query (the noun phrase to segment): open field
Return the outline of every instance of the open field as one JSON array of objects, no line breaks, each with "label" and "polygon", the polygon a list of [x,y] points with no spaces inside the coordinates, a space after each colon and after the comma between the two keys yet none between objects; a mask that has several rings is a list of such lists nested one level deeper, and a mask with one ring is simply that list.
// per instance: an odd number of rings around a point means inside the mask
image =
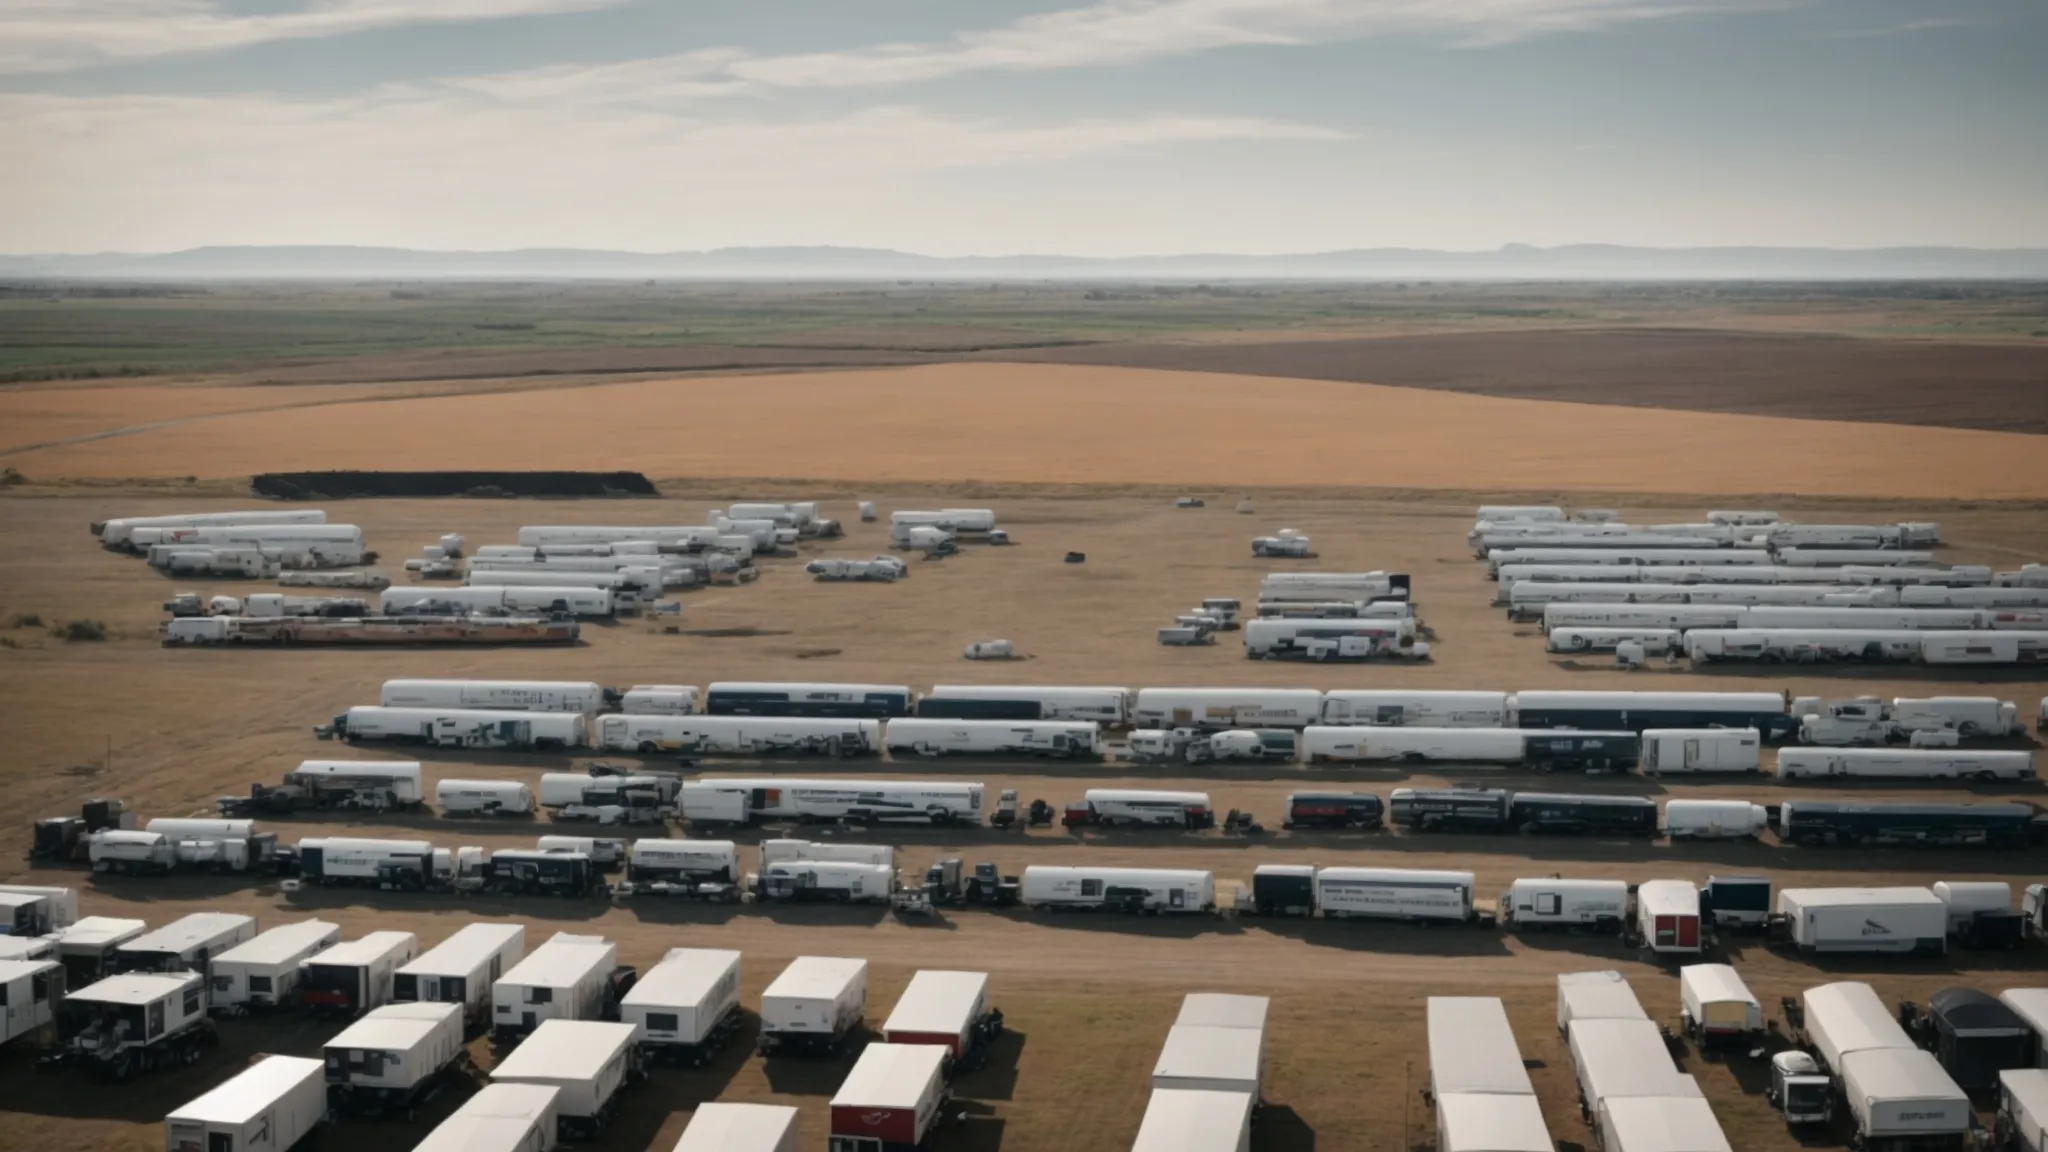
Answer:
[{"label": "open field", "polygon": [[[1001,488],[990,470],[938,490],[899,485],[670,483],[659,502],[361,501],[327,505],[393,558],[451,530],[478,544],[509,539],[522,522],[694,522],[706,506],[759,495],[819,499],[844,519],[858,498],[889,508],[969,501],[994,505],[1020,545],[919,565],[898,585],[815,585],[785,558],[753,586],[687,593],[677,634],[650,620],[588,628],[579,647],[542,651],[170,651],[155,646],[156,606],[170,591],[247,592],[251,584],[175,585],[93,543],[83,525],[103,516],[244,505],[247,499],[31,489],[0,495],[0,616],[105,620],[107,643],[62,644],[40,627],[0,628],[0,689],[9,701],[3,772],[16,815],[0,825],[0,859],[19,859],[31,815],[69,810],[85,795],[122,795],[145,815],[187,814],[333,748],[309,730],[395,675],[585,678],[616,685],[739,678],[943,682],[1763,689],[1827,695],[1998,694],[2030,711],[2048,689],[2041,670],[1837,669],[1781,674],[1652,670],[1632,674],[1548,658],[1531,628],[1507,624],[1464,540],[1475,493],[1369,498],[1262,492],[1257,517],[1229,513],[1236,489],[1201,488],[1209,509],[1176,511],[1167,494],[1080,487],[1120,461],[1078,454],[1046,462],[1057,489]],[[1503,995],[1556,1138],[1587,1143],[1552,1005],[1557,972],[1619,966],[1660,1021],[1676,1016],[1676,979],[1607,941],[1343,924],[953,914],[936,926],[911,926],[874,912],[822,907],[723,910],[320,892],[301,897],[206,877],[124,883],[8,864],[0,874],[81,886],[85,912],[163,920],[200,907],[249,911],[266,924],[317,913],[355,934],[377,926],[415,929],[430,944],[473,916],[516,917],[529,923],[529,947],[555,928],[606,933],[643,970],[672,945],[731,946],[747,952],[742,995],[748,1004],[795,954],[862,955],[873,961],[870,1019],[877,1026],[916,967],[984,968],[1013,1029],[990,1068],[960,1085],[967,1119],[939,1136],[938,1152],[1106,1152],[1128,1146],[1144,1107],[1147,1068],[1185,990],[1240,990],[1273,994],[1267,1120],[1253,1142],[1258,1152],[1407,1152],[1428,1147],[1422,1000],[1433,993]],[[1596,840],[1270,833],[1262,838],[887,830],[909,868],[946,854],[1023,865],[1084,860],[1207,868],[1235,880],[1266,860],[1463,867],[1491,894],[1521,874],[1645,878],[1768,870],[1781,884],[2040,878],[2039,853],[1825,851],[1752,844],[1678,846]],[[1438,657],[1428,665],[1315,668],[1244,660],[1231,635],[1211,649],[1159,649],[1152,630],[1201,596],[1249,596],[1276,562],[1252,560],[1245,538],[1284,523],[1313,534],[1325,568],[1411,571]],[[334,1027],[289,1020],[226,1023],[227,1047],[192,1069],[142,1080],[114,1097],[67,1072],[0,1100],[0,1147],[125,1150],[160,1147],[159,1117],[261,1050],[312,1051]],[[1444,778],[1398,770],[1227,769],[882,761],[773,764],[769,770],[972,779],[1059,803],[1100,780],[1194,787],[1274,822],[1287,792],[1326,784],[1373,789]],[[827,1099],[847,1066],[765,1062],[737,1051],[705,1071],[663,1072],[635,1097],[603,1149],[666,1149],[703,1099],[780,1100],[803,1108],[805,1147],[822,1146]],[[1887,999],[1917,999],[1952,983],[1994,990],[2044,983],[2043,952],[1812,964],[1740,941],[1732,958],[1765,1004],[1827,979],[1870,979]],[[1946,559],[2004,565],[2048,555],[2048,523],[2033,506],[1942,508]],[[1735,1147],[1745,1152],[1797,1149],[1764,1102],[1755,1066],[1688,1057]],[[283,839],[340,829],[505,847],[546,828],[405,818],[279,822]],[[1778,800],[1790,792],[1762,783],[1629,779],[1544,778],[1539,787]],[[578,757],[431,754],[428,774],[535,778]],[[1925,504],[1783,499],[1773,503],[1803,519],[1908,519]],[[454,1103],[443,1100],[420,1125],[330,1129],[307,1148],[402,1147]],[[1688,520],[1704,499],[1669,495],[1612,500],[1630,519]],[[2041,799],[2038,790],[1879,787],[1851,795]],[[804,546],[805,555],[873,555],[886,530],[856,523],[846,540]],[[1010,664],[964,664],[959,646],[1002,635],[1030,658]],[[1612,466],[1611,485],[1656,475]],[[1468,772],[1523,787],[1535,776]],[[1047,402],[1070,415],[1078,395]]]},{"label": "open field", "polygon": [[[830,481],[1033,483],[1351,487],[1740,494],[1771,493],[1948,500],[2048,498],[2048,456],[2035,436],[1503,399],[1420,389],[1210,374],[1065,366],[949,364],[900,369],[696,378],[294,407],[174,421],[0,456],[32,478],[234,477],[267,471],[330,468],[579,468],[594,462],[657,476],[744,476],[777,472]],[[121,428],[128,388],[79,394],[84,409]],[[89,417],[67,411],[64,426],[79,427]],[[46,444],[31,422],[21,440]]]}]

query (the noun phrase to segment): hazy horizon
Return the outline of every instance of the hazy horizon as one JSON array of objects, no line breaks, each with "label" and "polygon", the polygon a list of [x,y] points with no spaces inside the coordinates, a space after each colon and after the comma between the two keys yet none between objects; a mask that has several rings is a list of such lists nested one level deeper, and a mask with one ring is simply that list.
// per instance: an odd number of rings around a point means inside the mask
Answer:
[{"label": "hazy horizon", "polygon": [[661,253],[752,247],[880,248],[943,257],[1031,254],[1086,258],[1303,254],[1387,247],[1489,253],[1504,246],[2048,248],[2048,7],[2022,0],[1536,0],[1026,0],[998,5],[919,0],[764,0],[740,7],[684,0],[38,0],[0,8],[0,144],[16,161],[0,179],[0,252],[164,253],[209,246],[342,245],[462,252],[565,248]]}]

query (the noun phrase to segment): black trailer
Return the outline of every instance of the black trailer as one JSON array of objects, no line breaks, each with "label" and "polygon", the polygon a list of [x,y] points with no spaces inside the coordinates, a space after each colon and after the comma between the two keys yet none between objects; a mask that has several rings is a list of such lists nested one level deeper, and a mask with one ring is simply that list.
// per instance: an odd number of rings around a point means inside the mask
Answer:
[{"label": "black trailer", "polygon": [[1739,929],[1760,930],[1767,927],[1772,908],[1772,883],[1767,877],[1710,876],[1700,895],[1700,911],[1703,920],[1719,929]]},{"label": "black trailer", "polygon": [[605,887],[600,870],[589,857],[580,853],[549,852],[538,850],[502,850],[492,854],[484,868],[484,888],[502,894],[529,894],[580,897],[600,891]]},{"label": "black trailer", "polygon": [[2034,1034],[2031,1026],[2003,1002],[1977,989],[1953,987],[1937,991],[1930,997],[1928,1015],[1932,1025],[1935,1056],[1960,1088],[1974,1092],[1996,1086],[1999,1070],[2034,1067]]},{"label": "black trailer", "polygon": [[1385,821],[1385,805],[1378,795],[1370,793],[1316,793],[1290,793],[1283,828],[1318,828],[1378,830]]},{"label": "black trailer", "polygon": [[706,694],[705,712],[712,715],[751,715],[755,716],[884,719],[910,716],[913,703],[908,692],[870,691],[862,693],[858,699],[805,699],[802,693],[770,688],[726,688],[713,686]]},{"label": "black trailer", "polygon": [[1525,735],[1523,764],[1534,771],[1628,772],[1636,767],[1640,757],[1640,738],[1635,732],[1533,731]]},{"label": "black trailer", "polygon": [[1308,865],[1267,865],[1256,867],[1251,881],[1255,912],[1261,916],[1313,917],[1315,910],[1315,867]]},{"label": "black trailer", "polygon": [[930,698],[920,699],[916,707],[917,718],[979,720],[1020,720],[1033,721],[1042,719],[1043,707],[1041,701],[1006,699],[974,699],[953,697],[934,699]]},{"label": "black trailer", "polygon": [[1509,825],[1511,793],[1495,789],[1421,789],[1399,788],[1391,793],[1389,810],[1391,822],[1420,831],[1454,831],[1499,832]]},{"label": "black trailer", "polygon": [[2026,847],[2034,838],[2036,809],[2026,804],[1863,803],[1796,799],[1780,805],[1778,816],[1780,838],[1800,845],[1973,846],[2014,849]]},{"label": "black trailer", "polygon": [[1655,836],[1658,829],[1658,809],[1654,800],[1637,796],[1588,795],[1518,792],[1511,797],[1509,821],[1522,834],[1608,835]]}]

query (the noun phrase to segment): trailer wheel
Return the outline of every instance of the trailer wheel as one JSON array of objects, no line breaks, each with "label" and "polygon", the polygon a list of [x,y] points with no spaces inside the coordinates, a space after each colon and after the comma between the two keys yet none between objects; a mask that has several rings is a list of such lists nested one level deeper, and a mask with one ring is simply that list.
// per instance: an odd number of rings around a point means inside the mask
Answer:
[{"label": "trailer wheel", "polygon": [[658,748],[654,742],[650,741],[641,741],[638,747],[638,751],[644,755],[650,755],[658,752]]},{"label": "trailer wheel", "polygon": [[1992,771],[1985,771],[1978,774],[1977,778],[1980,782],[1989,783],[1995,783],[1998,779],[1997,774]]},{"label": "trailer wheel", "polygon": [[1570,647],[1575,650],[1584,650],[1588,645],[1589,641],[1584,635],[1573,635],[1570,640]]},{"label": "trailer wheel", "polygon": [[1965,722],[1958,725],[1958,734],[1960,738],[1971,739],[1981,735],[1981,728],[1973,722]]}]

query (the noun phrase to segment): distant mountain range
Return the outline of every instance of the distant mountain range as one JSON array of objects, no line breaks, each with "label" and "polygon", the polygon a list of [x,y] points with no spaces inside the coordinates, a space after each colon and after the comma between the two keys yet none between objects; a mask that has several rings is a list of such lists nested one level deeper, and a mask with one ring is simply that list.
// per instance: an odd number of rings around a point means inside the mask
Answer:
[{"label": "distant mountain range", "polygon": [[837,279],[1414,279],[1419,278],[1613,280],[1692,279],[2048,279],[2048,248],[1992,249],[1929,247],[1858,249],[1744,247],[1648,248],[1588,244],[1545,248],[1512,244],[1490,252],[1386,248],[1283,255],[1200,254],[1111,258],[1057,256],[936,257],[883,249],[832,247],[764,247],[657,253],[577,249],[529,249],[470,252],[339,246],[205,247],[163,254],[0,255],[0,278],[182,279]]}]

